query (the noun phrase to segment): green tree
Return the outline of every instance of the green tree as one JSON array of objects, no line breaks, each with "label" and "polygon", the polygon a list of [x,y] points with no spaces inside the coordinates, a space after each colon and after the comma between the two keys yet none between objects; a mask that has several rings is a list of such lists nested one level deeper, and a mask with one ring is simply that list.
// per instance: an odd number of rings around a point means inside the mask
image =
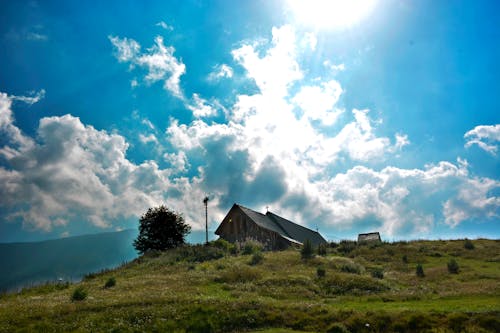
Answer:
[{"label": "green tree", "polygon": [[185,243],[185,236],[190,232],[191,228],[188,224],[185,223],[183,217],[179,214],[174,212],[162,205],[154,208],[149,208],[147,212],[140,218],[139,235],[133,244],[136,250],[141,254],[153,250],[162,251],[168,249],[177,247]]}]

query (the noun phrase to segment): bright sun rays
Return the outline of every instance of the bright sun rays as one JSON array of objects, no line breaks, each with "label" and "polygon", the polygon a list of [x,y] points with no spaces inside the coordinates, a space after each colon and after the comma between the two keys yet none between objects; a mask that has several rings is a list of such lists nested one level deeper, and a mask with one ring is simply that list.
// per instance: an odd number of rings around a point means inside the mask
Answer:
[{"label": "bright sun rays", "polygon": [[313,27],[319,30],[330,30],[347,28],[358,23],[370,14],[373,10],[376,4],[377,0],[287,0],[297,23]]}]

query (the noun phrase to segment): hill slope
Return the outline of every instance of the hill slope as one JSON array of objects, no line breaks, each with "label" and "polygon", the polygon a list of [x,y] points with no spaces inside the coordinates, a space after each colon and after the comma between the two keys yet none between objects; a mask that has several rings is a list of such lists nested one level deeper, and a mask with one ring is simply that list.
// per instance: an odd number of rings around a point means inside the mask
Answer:
[{"label": "hill slope", "polygon": [[[168,332],[222,332],[266,329],[270,332],[308,331],[313,332],[458,332],[462,331],[489,332],[500,332],[500,241],[474,240],[472,249],[465,249],[464,240],[456,241],[432,241],[404,242],[374,246],[357,246],[352,243],[342,243],[334,248],[328,248],[327,255],[303,261],[299,251],[292,249],[282,252],[264,253],[261,262],[258,255],[231,255],[226,243],[216,242],[211,247],[193,246],[169,251],[154,257],[142,257],[115,270],[89,277],[79,284],[89,294],[84,301],[71,301],[71,295],[77,286],[51,285],[30,289],[16,295],[4,295],[0,300],[0,332],[10,332],[18,330],[70,331],[105,331],[126,332],[145,331]],[[458,274],[449,273],[447,265],[453,258],[458,264]],[[102,287],[110,277],[116,278],[116,286],[109,288]],[[419,262],[422,266],[425,276],[417,277],[414,269]]]},{"label": "hill slope", "polygon": [[28,285],[32,285],[48,281],[55,281],[59,278],[70,281],[80,279],[84,274],[116,266],[133,259],[137,256],[132,244],[137,232],[132,229],[119,232],[113,232],[65,238],[40,242],[18,243],[0,243],[0,290],[13,290]]}]

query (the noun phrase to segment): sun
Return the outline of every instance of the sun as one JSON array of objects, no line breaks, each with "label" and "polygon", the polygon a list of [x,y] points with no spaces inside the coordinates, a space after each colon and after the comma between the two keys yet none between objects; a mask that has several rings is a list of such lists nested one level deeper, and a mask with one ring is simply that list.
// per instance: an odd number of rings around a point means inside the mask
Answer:
[{"label": "sun", "polygon": [[288,0],[288,3],[296,22],[308,26],[321,30],[332,30],[348,28],[358,23],[370,14],[373,10],[376,4],[377,0]]}]

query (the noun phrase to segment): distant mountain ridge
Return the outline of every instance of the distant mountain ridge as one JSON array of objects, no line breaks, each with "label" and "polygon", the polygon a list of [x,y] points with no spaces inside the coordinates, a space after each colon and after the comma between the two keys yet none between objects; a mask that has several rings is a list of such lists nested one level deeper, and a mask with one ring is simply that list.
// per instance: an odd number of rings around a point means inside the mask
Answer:
[{"label": "distant mountain ridge", "polygon": [[0,291],[10,291],[19,289],[23,287],[43,283],[49,281],[55,281],[61,278],[66,281],[80,280],[85,274],[116,266],[136,258],[137,254],[132,244],[137,235],[137,231],[130,229],[122,231],[79,236],[38,242],[16,243],[0,243]]}]

